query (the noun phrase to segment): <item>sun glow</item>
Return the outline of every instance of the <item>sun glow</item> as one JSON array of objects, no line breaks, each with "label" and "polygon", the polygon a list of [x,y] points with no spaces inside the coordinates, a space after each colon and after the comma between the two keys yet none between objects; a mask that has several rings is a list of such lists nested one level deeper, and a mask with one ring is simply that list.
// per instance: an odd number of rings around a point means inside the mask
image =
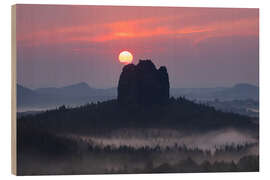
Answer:
[{"label": "sun glow", "polygon": [[119,58],[118,56],[120,62],[126,64],[127,64],[131,63],[133,59],[133,55],[128,51],[123,51],[119,54]]}]

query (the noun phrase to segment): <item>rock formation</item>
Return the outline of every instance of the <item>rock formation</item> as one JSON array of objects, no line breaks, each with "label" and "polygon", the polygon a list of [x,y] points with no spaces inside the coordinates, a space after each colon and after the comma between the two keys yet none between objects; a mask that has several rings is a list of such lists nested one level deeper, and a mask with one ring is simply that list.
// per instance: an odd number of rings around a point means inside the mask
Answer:
[{"label": "rock formation", "polygon": [[164,65],[158,69],[154,65],[151,60],[140,60],[137,65],[131,64],[124,66],[119,80],[118,87],[118,102],[121,104],[135,104],[144,105],[159,104],[163,104],[167,102],[169,98],[169,90],[170,86],[169,83],[169,79],[166,67]]}]

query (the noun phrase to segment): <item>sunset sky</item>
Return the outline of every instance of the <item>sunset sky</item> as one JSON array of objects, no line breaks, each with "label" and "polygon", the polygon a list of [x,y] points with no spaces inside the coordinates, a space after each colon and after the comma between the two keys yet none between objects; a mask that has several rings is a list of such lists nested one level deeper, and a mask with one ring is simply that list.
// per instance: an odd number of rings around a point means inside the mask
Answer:
[{"label": "sunset sky", "polygon": [[30,88],[51,87],[59,87],[80,82],[87,82],[91,87],[102,88],[117,87],[119,76],[124,65],[118,61],[119,53],[126,50],[133,54],[133,63],[137,64],[139,59],[151,59],[158,66],[165,65],[169,73],[171,87],[205,87],[228,86],[238,83],[249,83],[258,85],[259,47],[259,9],[194,8],[141,7],[93,6],[33,5],[17,5],[17,79],[18,83]]}]

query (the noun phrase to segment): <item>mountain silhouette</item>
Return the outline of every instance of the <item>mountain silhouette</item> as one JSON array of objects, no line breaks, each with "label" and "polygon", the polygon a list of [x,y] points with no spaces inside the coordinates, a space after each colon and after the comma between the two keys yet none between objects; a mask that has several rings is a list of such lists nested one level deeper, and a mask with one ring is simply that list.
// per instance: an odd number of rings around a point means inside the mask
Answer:
[{"label": "mountain silhouette", "polygon": [[96,94],[98,94],[99,89],[91,88],[87,83],[83,82],[75,84],[67,86],[66,86],[59,88],[40,88],[35,91],[41,94],[61,95],[64,96],[88,96]]},{"label": "mountain silhouette", "polygon": [[225,100],[244,100],[251,99],[257,101],[259,100],[259,87],[254,85],[244,83],[240,83],[230,87],[226,87],[206,88],[172,88],[171,91],[171,96],[177,97],[182,96],[184,96],[190,99],[205,100],[212,100],[216,99]]},{"label": "mountain silhouette", "polygon": [[91,102],[103,101],[115,98],[116,96],[116,88],[102,89],[98,89],[90,87],[87,83],[83,82],[75,84],[58,88],[54,87],[43,88],[33,89],[27,88],[21,85],[17,84],[17,107],[19,111],[31,110],[38,109],[48,109],[63,105],[62,104],[75,106],[85,104]]},{"label": "mountain silhouette", "polygon": [[33,90],[25,87],[21,85],[17,84],[17,97],[21,97],[25,96],[29,97],[27,96],[34,96],[38,94]]},{"label": "mountain silhouette", "polygon": [[[41,88],[35,89],[31,89],[17,83],[17,106],[19,110],[27,111],[29,110],[54,108],[63,104],[68,105],[82,105],[91,102],[103,101],[117,98],[117,88],[113,88],[103,89],[93,88],[86,83],[83,82],[57,88],[55,87]],[[170,96],[177,97],[184,96],[190,99],[197,99],[212,100],[216,99],[223,100],[236,100],[234,99],[243,100],[252,99],[258,102],[259,94],[259,87],[249,84],[240,83],[230,87],[206,88],[170,88]]]},{"label": "mountain silhouette", "polygon": [[224,90],[213,93],[213,95],[215,98],[224,99],[253,99],[257,101],[259,100],[259,88],[256,86],[249,84],[244,83],[240,83],[235,85],[231,88],[224,89]]},{"label": "mountain silhouette", "polygon": [[170,87],[169,82],[169,78],[166,67],[163,66],[157,69],[151,60],[139,60],[139,63],[137,65],[131,64],[124,66],[121,74],[119,79],[118,88],[118,102],[121,104],[131,104],[129,103],[144,105],[166,103],[169,98],[169,89]]}]

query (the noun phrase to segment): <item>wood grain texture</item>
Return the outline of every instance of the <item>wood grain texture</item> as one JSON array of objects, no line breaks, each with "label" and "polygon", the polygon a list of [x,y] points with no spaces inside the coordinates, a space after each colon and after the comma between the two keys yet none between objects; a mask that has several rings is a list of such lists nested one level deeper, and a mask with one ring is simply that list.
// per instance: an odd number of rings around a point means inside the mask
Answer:
[{"label": "wood grain texture", "polygon": [[16,136],[16,130],[17,132],[16,123],[16,98],[16,60],[17,56],[16,51],[16,5],[13,5],[11,8],[11,33],[11,69],[11,79],[11,97],[11,123],[11,152],[11,168],[12,174],[16,175],[17,173],[17,155]]}]

